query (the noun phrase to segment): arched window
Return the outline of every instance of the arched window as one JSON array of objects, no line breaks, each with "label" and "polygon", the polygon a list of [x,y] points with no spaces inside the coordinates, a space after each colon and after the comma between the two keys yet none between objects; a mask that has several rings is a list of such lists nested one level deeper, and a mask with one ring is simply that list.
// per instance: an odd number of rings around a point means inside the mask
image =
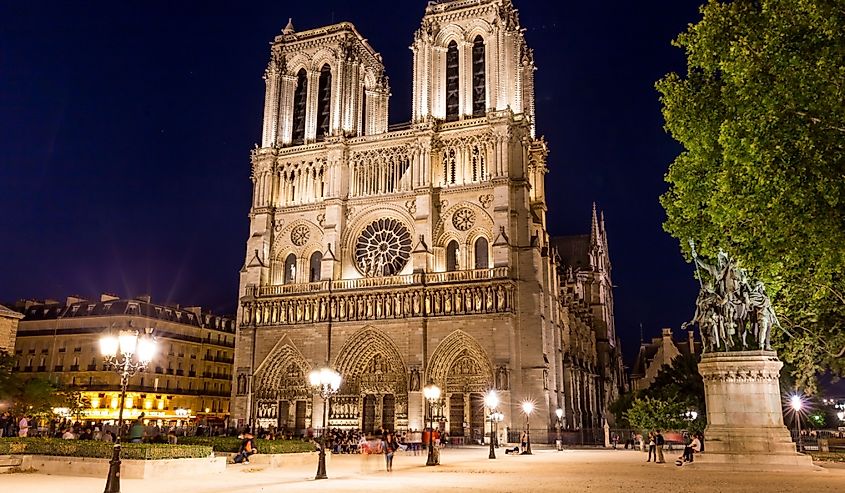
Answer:
[{"label": "arched window", "polygon": [[316,136],[318,140],[323,140],[329,133],[330,125],[331,90],[332,76],[330,66],[326,64],[321,68],[318,89],[318,103]]},{"label": "arched window", "polygon": [[446,254],[446,270],[450,272],[458,270],[458,258],[460,253],[459,249],[459,245],[457,241],[453,240],[447,245]]},{"label": "arched window", "polygon": [[310,265],[309,280],[311,282],[321,281],[321,274],[322,252],[316,251],[311,255],[309,265]]},{"label": "arched window", "polygon": [[304,143],[305,133],[305,124],[307,96],[307,75],[305,69],[300,69],[297,75],[297,82],[294,94],[293,109],[292,132],[292,144],[297,145]]},{"label": "arched window", "polygon": [[287,256],[284,265],[284,284],[290,284],[295,282],[296,276],[296,256],[292,253]]},{"label": "arched window", "polygon": [[486,111],[486,100],[485,47],[483,38],[479,35],[474,40],[472,51],[472,67],[473,101],[473,117],[485,116]]},{"label": "arched window", "polygon": [[459,108],[459,56],[457,42],[451,41],[448,46],[446,56],[446,82],[445,86],[446,92],[446,117],[447,121],[453,121],[458,119],[460,111]]},{"label": "arched window", "polygon": [[475,269],[485,269],[489,268],[488,245],[487,239],[483,237],[479,237],[476,241],[474,247],[475,265]]}]

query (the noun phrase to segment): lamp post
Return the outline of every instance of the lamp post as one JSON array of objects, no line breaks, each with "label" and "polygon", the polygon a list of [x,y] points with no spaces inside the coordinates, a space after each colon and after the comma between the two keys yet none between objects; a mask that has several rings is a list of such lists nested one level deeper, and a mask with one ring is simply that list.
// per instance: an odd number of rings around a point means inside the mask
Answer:
[{"label": "lamp post", "polygon": [[557,417],[556,430],[556,451],[562,451],[561,428],[561,422],[563,414],[563,410],[559,407],[555,412]]},{"label": "lamp post", "polygon": [[339,390],[342,379],[341,375],[329,368],[323,368],[321,369],[312,371],[309,375],[309,380],[310,384],[319,394],[323,400],[322,432],[321,437],[318,467],[315,480],[327,479],[326,467],[325,441],[327,422],[327,414],[330,397]]},{"label": "lamp post", "polygon": [[433,422],[433,403],[440,399],[441,390],[436,384],[429,384],[423,388],[424,397],[428,403],[429,422],[430,428],[428,444],[428,454],[426,466],[430,466],[439,465],[439,460],[434,457],[433,437],[434,433]]},{"label": "lamp post", "polygon": [[151,334],[152,328],[147,328],[142,336],[138,331],[133,329],[120,331],[118,335],[111,333],[105,335],[99,339],[101,353],[108,365],[121,376],[121,390],[118,415],[118,428],[115,438],[112,457],[109,463],[109,471],[105,488],[105,493],[120,493],[120,473],[121,463],[120,456],[121,448],[120,437],[123,426],[123,413],[125,402],[127,386],[130,378],[137,373],[144,370],[156,354],[156,343]]},{"label": "lamp post", "polygon": [[534,411],[534,406],[533,402],[529,401],[524,401],[522,404],[522,409],[526,417],[526,450],[521,453],[521,455],[532,455],[531,447],[530,434],[530,414]]},{"label": "lamp post", "polygon": [[490,390],[484,397],[485,404],[490,410],[490,445],[488,459],[496,459],[494,448],[494,423],[496,411],[499,404],[499,399],[495,390]]},{"label": "lamp post", "polygon": [[803,404],[802,398],[798,395],[793,395],[790,400],[790,403],[793,410],[797,429],[797,447],[799,453],[803,451],[803,443],[801,433],[800,416],[800,412],[802,408]]}]

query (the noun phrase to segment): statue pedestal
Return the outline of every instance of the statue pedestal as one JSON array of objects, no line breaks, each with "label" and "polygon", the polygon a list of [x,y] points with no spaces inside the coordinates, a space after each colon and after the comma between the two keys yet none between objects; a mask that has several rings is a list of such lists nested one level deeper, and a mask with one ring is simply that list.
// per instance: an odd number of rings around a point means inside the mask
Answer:
[{"label": "statue pedestal", "polygon": [[704,381],[708,425],[705,431],[704,452],[696,457],[695,464],[721,464],[742,467],[760,468],[787,467],[813,468],[811,456],[797,453],[789,432],[783,422],[782,403],[779,385],[779,372],[783,365],[774,351],[747,351],[704,353],[698,367]]}]

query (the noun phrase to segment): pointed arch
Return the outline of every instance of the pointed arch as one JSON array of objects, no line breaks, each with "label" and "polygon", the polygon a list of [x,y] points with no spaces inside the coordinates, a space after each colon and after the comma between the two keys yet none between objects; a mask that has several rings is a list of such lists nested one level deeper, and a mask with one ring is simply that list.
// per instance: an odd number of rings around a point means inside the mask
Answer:
[{"label": "pointed arch", "polygon": [[447,45],[446,56],[445,87],[446,115],[446,121],[452,121],[457,120],[460,115],[459,78],[460,80],[460,57],[457,43],[453,40]]},{"label": "pointed arch", "polygon": [[300,145],[304,143],[305,133],[306,112],[307,100],[307,71],[303,68],[296,73],[297,80],[294,93],[292,123],[292,143],[295,145]]},{"label": "pointed arch", "polygon": [[263,361],[256,370],[253,387],[257,398],[262,399],[270,399],[289,398],[295,396],[308,396],[308,391],[305,380],[312,367],[289,339],[280,342]]},{"label": "pointed arch", "polygon": [[485,42],[483,36],[479,35],[474,38],[472,49],[472,116],[478,117],[486,115],[486,65]]},{"label": "pointed arch", "polygon": [[316,132],[317,140],[324,140],[330,133],[331,120],[332,78],[332,71],[330,65],[327,63],[321,67],[318,83],[317,127]]},{"label": "pointed arch", "polygon": [[493,387],[493,367],[485,350],[472,336],[461,330],[456,330],[443,339],[434,351],[429,361],[427,372],[427,382],[433,382],[446,392],[450,392],[456,385],[460,385],[463,391],[476,392],[485,392]]},{"label": "pointed arch", "polygon": [[389,368],[396,369],[402,368],[403,373],[405,366],[404,359],[395,344],[384,334],[371,326],[367,326],[355,333],[344,343],[335,360],[334,368],[346,379],[366,372],[368,366],[375,354],[380,354],[388,359]]}]

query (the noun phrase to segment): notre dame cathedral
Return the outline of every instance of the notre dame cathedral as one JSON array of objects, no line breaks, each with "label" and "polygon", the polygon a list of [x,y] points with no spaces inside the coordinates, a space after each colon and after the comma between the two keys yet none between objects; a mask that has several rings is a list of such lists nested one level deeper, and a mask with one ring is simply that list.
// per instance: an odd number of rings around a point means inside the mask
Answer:
[{"label": "notre dame cathedral", "polygon": [[329,427],[364,429],[422,429],[425,417],[422,387],[431,382],[443,389],[434,413],[443,430],[469,441],[483,438],[485,418],[484,393],[496,388],[501,400],[502,427],[523,428],[522,401],[534,401],[536,411],[530,415],[533,439],[542,441],[557,424],[556,408],[563,409],[562,429],[598,428],[623,383],[620,352],[614,326],[610,270],[604,220],[594,210],[590,234],[551,239],[546,226],[547,143],[535,135],[534,60],[511,0],[430,1],[413,40],[413,120],[405,125],[388,126],[389,85],[380,56],[350,22],[298,32],[290,22],[272,43],[267,69],[262,141],[251,154],[254,191],[245,264],[240,273],[238,327],[232,406],[233,424],[285,428],[295,433],[322,426],[323,401],[306,385],[309,371],[328,365],[343,375],[343,385],[328,409]]}]

